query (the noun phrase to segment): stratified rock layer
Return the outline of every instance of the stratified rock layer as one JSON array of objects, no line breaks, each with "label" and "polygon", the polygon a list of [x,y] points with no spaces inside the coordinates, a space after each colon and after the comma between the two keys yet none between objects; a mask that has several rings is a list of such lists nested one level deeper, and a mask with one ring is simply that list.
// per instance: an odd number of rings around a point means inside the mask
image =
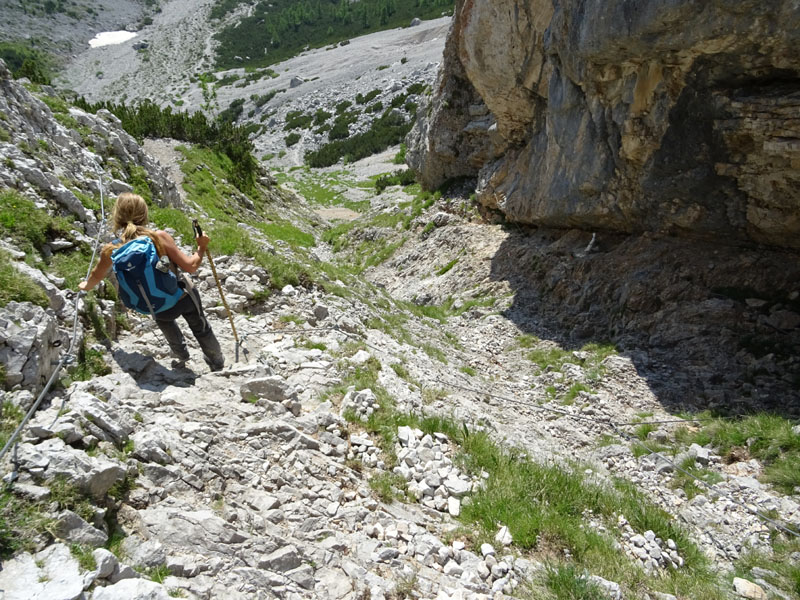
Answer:
[{"label": "stratified rock layer", "polygon": [[429,187],[455,176],[479,176],[479,197],[485,205],[499,209],[511,220],[531,224],[629,232],[660,231],[758,242],[788,248],[800,248],[800,25],[800,5],[788,0],[766,4],[750,0],[740,2],[669,0],[642,3],[629,0],[610,0],[600,3],[572,0],[459,0],[439,79],[429,111],[420,110],[420,121],[409,139],[409,161]]}]

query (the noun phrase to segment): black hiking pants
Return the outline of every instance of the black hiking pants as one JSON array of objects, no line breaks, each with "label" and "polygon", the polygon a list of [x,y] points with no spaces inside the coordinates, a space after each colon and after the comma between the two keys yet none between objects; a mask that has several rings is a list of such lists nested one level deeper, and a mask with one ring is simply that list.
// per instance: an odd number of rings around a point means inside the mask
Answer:
[{"label": "black hiking pants", "polygon": [[189,356],[184,337],[176,321],[180,315],[185,319],[202,350],[205,361],[214,372],[223,368],[224,360],[219,343],[213,332],[210,325],[203,312],[199,293],[195,288],[191,288],[172,308],[156,314],[155,319],[158,326],[164,335],[173,354],[180,360],[187,360]]}]

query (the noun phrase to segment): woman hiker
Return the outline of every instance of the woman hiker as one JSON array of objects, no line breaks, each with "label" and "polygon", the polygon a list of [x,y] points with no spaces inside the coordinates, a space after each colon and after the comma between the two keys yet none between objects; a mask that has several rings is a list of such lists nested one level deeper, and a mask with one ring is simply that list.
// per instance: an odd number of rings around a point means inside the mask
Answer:
[{"label": "woman hiker", "polygon": [[[172,264],[186,272],[193,273],[199,268],[210,239],[204,234],[196,238],[198,249],[193,255],[187,256],[177,246],[174,239],[167,232],[148,229],[148,208],[142,197],[132,193],[122,193],[118,198],[113,211],[113,226],[115,233],[121,231],[120,239],[102,248],[99,261],[87,280],[79,283],[79,290],[90,291],[112,271],[112,252],[126,243],[144,236],[151,238],[159,257],[167,256]],[[224,359],[218,342],[203,312],[199,294],[195,288],[180,281],[179,285],[184,293],[171,308],[153,314],[155,321],[167,340],[173,355],[181,366],[190,356],[182,333],[176,321],[179,316],[183,316],[201,347],[205,361],[212,371],[220,371],[224,365]]]}]

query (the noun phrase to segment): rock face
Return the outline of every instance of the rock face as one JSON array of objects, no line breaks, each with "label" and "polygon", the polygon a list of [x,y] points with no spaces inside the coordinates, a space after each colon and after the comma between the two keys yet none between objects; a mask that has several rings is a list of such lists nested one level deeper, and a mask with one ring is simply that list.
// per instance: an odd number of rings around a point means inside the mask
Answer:
[{"label": "rock face", "polygon": [[174,182],[167,177],[161,165],[146,153],[131,135],[123,129],[118,118],[106,110],[101,110],[95,115],[69,107],[50,89],[53,109],[13,79],[5,64],[0,60],[0,112],[4,134],[0,138],[0,152],[4,159],[0,167],[0,188],[13,188],[31,197],[42,198],[56,209],[69,211],[82,223],[86,233],[92,235],[96,230],[97,217],[82,201],[87,197],[100,201],[98,178],[102,173],[105,197],[134,190],[135,180],[145,179],[155,202],[161,206],[180,206],[180,198]]},{"label": "rock face", "polygon": [[59,356],[59,345],[64,341],[54,316],[40,307],[25,303],[11,302],[0,310],[0,364],[4,365],[6,384],[10,386],[20,385],[38,393],[44,386],[52,373]]},{"label": "rock face", "polygon": [[800,7],[787,0],[774,3],[666,0],[644,4],[623,0],[595,3],[574,0],[459,0],[430,112],[421,110],[419,122],[409,138],[409,162],[428,186],[436,186],[452,176],[479,177],[479,198],[485,205],[499,209],[511,220],[524,223],[626,232],[656,231],[760,242],[787,248],[800,248],[800,174],[800,121],[798,117],[800,70]]}]

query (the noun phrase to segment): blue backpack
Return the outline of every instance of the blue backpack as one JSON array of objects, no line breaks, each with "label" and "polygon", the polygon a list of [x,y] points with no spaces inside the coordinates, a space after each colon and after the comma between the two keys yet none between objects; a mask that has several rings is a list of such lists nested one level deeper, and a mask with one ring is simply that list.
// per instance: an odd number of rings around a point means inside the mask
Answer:
[{"label": "blue backpack", "polygon": [[178,286],[177,276],[170,268],[170,263],[166,256],[159,258],[155,245],[150,237],[143,236],[126,243],[113,251],[111,255],[112,267],[119,283],[121,300],[126,307],[155,317],[155,314],[172,308],[183,295],[185,291]]}]

